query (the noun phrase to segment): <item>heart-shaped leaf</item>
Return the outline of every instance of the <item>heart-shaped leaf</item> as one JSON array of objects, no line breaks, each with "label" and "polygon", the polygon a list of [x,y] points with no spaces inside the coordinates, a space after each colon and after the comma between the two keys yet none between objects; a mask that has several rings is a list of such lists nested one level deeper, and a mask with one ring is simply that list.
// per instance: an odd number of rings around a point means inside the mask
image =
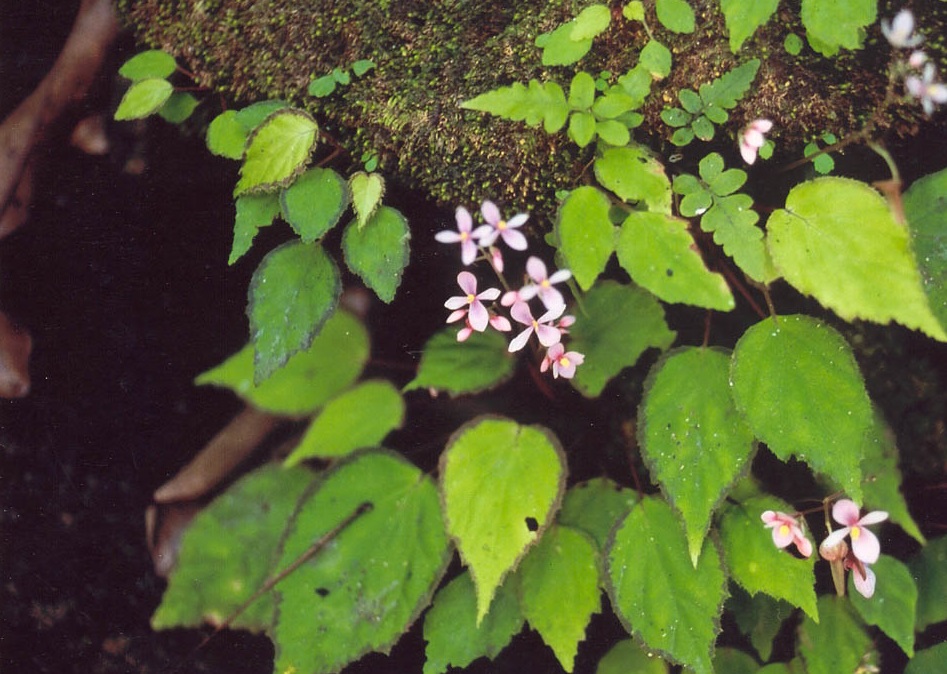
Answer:
[{"label": "heart-shaped leaf", "polygon": [[352,202],[357,218],[358,227],[362,229],[375,212],[380,203],[385,191],[384,179],[377,173],[367,173],[359,171],[351,175],[349,179],[349,187],[352,197]]},{"label": "heart-shaped leaf", "polygon": [[337,173],[331,169],[313,168],[306,171],[281,193],[280,200],[281,210],[284,218],[305,243],[310,243],[319,239],[330,229],[336,225],[348,205],[350,198],[346,181]]}]

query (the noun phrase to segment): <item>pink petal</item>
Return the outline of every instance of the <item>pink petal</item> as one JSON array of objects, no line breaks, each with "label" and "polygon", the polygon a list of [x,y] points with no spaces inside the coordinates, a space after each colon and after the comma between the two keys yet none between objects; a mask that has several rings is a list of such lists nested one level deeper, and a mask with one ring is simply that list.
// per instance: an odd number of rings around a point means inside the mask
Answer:
[{"label": "pink petal", "polygon": [[864,516],[859,520],[859,524],[864,525],[876,524],[887,520],[889,515],[886,511],[871,511]]},{"label": "pink petal", "polygon": [[564,353],[564,347],[561,343],[557,343],[548,348],[546,357],[551,361],[554,361],[561,357]]},{"label": "pink petal", "polygon": [[834,520],[839,523],[847,527],[853,526],[859,522],[859,508],[854,502],[848,499],[842,499],[833,504],[832,515]]},{"label": "pink petal", "polygon": [[501,305],[506,307],[510,306],[519,301],[521,297],[521,293],[517,291],[509,291],[504,293],[500,301]]},{"label": "pink petal", "polygon": [[472,239],[468,238],[462,242],[461,247],[462,257],[462,261],[465,266],[468,266],[473,263],[476,258],[477,252],[477,245]]},{"label": "pink petal", "polygon": [[779,519],[778,514],[774,511],[770,510],[766,510],[761,515],[761,519],[767,526],[771,526],[780,520]]},{"label": "pink petal", "polygon": [[528,305],[524,302],[517,302],[511,308],[510,313],[513,319],[520,323],[531,326],[534,320]]},{"label": "pink petal", "polygon": [[865,565],[865,576],[863,579],[857,568],[852,570],[853,576],[853,582],[857,591],[866,598],[871,598],[874,594],[876,582],[875,574]]},{"label": "pink petal", "polygon": [[750,128],[745,131],[743,138],[743,142],[747,145],[753,148],[760,148],[766,142],[763,135],[760,131]]},{"label": "pink petal", "polygon": [[477,298],[481,300],[491,301],[495,300],[500,297],[501,293],[500,289],[494,288],[490,288],[483,291],[477,295]]},{"label": "pink petal", "polygon": [[447,323],[451,323],[456,322],[460,320],[465,317],[467,313],[466,309],[459,309],[452,312],[448,317],[446,321]]},{"label": "pink petal", "polygon": [[445,243],[456,243],[462,240],[461,235],[457,232],[449,230],[444,230],[435,234],[435,238],[438,242]]},{"label": "pink petal", "polygon": [[456,310],[467,307],[469,303],[466,297],[462,296],[453,296],[448,299],[444,304],[445,307],[452,310]]},{"label": "pink petal", "polygon": [[462,206],[456,208],[455,217],[459,232],[470,232],[472,228],[472,218],[469,212]]},{"label": "pink petal", "polygon": [[481,212],[486,221],[495,227],[501,220],[501,215],[496,205],[491,201],[487,200],[482,203]]},{"label": "pink petal", "polygon": [[493,266],[498,273],[502,273],[504,269],[504,260],[501,251],[497,248],[490,248],[491,262]]},{"label": "pink petal", "polygon": [[[495,231],[493,227],[485,224],[478,227],[471,233],[471,237],[477,240],[481,240],[488,235],[492,234]],[[485,245],[490,245],[488,244],[482,244]]]},{"label": "pink petal", "polygon": [[490,230],[486,232],[478,237],[479,244],[486,247],[492,246],[496,241],[500,234],[500,231],[492,228],[488,225],[483,225]]},{"label": "pink petal", "polygon": [[508,332],[512,330],[512,327],[508,319],[502,316],[495,315],[490,317],[490,325],[495,329],[502,332]]},{"label": "pink petal", "polygon": [[527,301],[535,297],[539,291],[539,286],[531,284],[526,284],[519,292],[519,298],[523,301]]},{"label": "pink petal", "polygon": [[508,351],[512,353],[518,351],[524,347],[533,331],[532,327],[528,327],[517,335],[509,344]]},{"label": "pink petal", "polygon": [[557,284],[563,282],[567,280],[572,277],[571,271],[566,269],[562,269],[555,272],[548,279],[551,284]]},{"label": "pink petal", "polygon": [[484,332],[489,322],[489,315],[482,302],[476,301],[471,304],[468,314],[468,319],[470,324],[473,329],[479,332]]},{"label": "pink petal", "polygon": [[546,266],[540,258],[531,255],[526,262],[526,271],[530,278],[536,283],[540,283],[547,278],[547,273]]},{"label": "pink petal", "polygon": [[767,133],[771,130],[773,126],[773,121],[766,119],[757,119],[750,123],[750,128],[763,134]]},{"label": "pink petal", "polygon": [[548,310],[561,309],[560,313],[565,310],[565,301],[561,293],[553,287],[546,287],[541,289],[540,294],[541,300],[546,308]]},{"label": "pink petal", "polygon": [[549,347],[558,343],[561,341],[561,334],[558,329],[549,325],[539,324],[536,329],[537,335],[541,344],[546,347]]},{"label": "pink petal", "polygon": [[457,332],[457,341],[462,342],[466,341],[473,333],[473,329],[468,325]]},{"label": "pink petal", "polygon": [[566,354],[568,358],[569,356],[570,361],[576,365],[576,366],[580,365],[584,363],[584,355],[580,353],[576,352],[569,352]]},{"label": "pink petal", "polygon": [[528,249],[528,242],[525,236],[520,232],[510,228],[502,230],[501,235],[504,241],[511,249],[520,251]]},{"label": "pink petal", "polygon": [[507,221],[507,227],[514,229],[520,227],[528,221],[528,214],[521,213],[514,216]]},{"label": "pink petal", "polygon": [[793,542],[794,537],[791,528],[782,521],[776,522],[772,528],[772,535],[773,541],[777,548],[783,549]]},{"label": "pink petal", "polygon": [[459,286],[466,295],[476,295],[477,291],[477,281],[475,276],[469,272],[463,271],[458,274],[457,281]]},{"label": "pink petal", "polygon": [[557,319],[561,316],[565,309],[564,303],[563,305],[553,307],[549,309],[537,320],[541,323],[546,323],[553,320]]},{"label": "pink petal", "polygon": [[848,527],[844,527],[844,528],[834,531],[821,543],[820,548],[824,548],[828,549],[833,548],[843,541],[850,531]]},{"label": "pink petal", "polygon": [[803,556],[807,558],[811,556],[813,551],[812,544],[809,539],[803,536],[800,536],[795,539],[796,546],[799,551]]},{"label": "pink petal", "polygon": [[752,165],[756,161],[758,149],[750,146],[741,140],[740,147],[740,152],[742,157],[746,163]]},{"label": "pink petal", "polygon": [[855,534],[856,528],[853,528],[852,534],[852,551],[856,558],[867,564],[872,564],[876,562],[880,554],[880,544],[876,536],[866,528],[858,526],[856,536]]}]

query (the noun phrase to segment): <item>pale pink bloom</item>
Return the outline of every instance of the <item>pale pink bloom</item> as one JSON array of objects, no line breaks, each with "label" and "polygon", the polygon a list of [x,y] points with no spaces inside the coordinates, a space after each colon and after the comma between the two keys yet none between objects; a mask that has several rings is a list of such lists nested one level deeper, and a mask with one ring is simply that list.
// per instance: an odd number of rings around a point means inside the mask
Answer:
[{"label": "pale pink bloom", "polygon": [[846,569],[850,569],[852,572],[853,583],[857,591],[869,600],[874,594],[876,583],[876,577],[870,568],[868,564],[862,562],[850,554],[846,559],[844,564]]},{"label": "pale pink bloom", "polygon": [[551,366],[554,378],[562,377],[568,379],[573,378],[577,366],[584,362],[584,355],[580,353],[572,351],[566,352],[561,343],[556,343],[549,348],[540,366],[540,372],[546,372]]},{"label": "pale pink bloom", "polygon": [[489,250],[491,258],[491,264],[499,275],[504,271],[504,260],[501,252],[499,248],[493,247],[491,246]]},{"label": "pale pink bloom", "polygon": [[783,549],[794,543],[800,554],[808,558],[812,553],[812,543],[805,535],[803,525],[797,518],[779,511],[767,510],[761,514],[761,518],[765,525],[772,530],[773,541],[777,548]]},{"label": "pale pink bloom", "polygon": [[881,31],[885,37],[894,48],[912,48],[918,46],[923,40],[923,36],[917,35],[913,35],[915,20],[912,12],[907,9],[902,9],[891,22],[886,19],[882,19],[881,24]]},{"label": "pale pink bloom", "polygon": [[544,262],[539,257],[531,256],[526,262],[526,271],[532,282],[523,287],[520,292],[520,298],[526,301],[538,295],[546,308],[550,309],[565,303],[562,295],[553,285],[567,280],[571,275],[570,270],[559,270],[549,276]]},{"label": "pale pink bloom", "polygon": [[477,241],[491,232],[491,226],[483,225],[474,230],[471,215],[464,207],[457,207],[455,215],[458,231],[444,230],[435,234],[435,239],[442,243],[461,243],[462,261],[465,266],[469,265],[475,260],[478,248]]},{"label": "pale pink bloom", "polygon": [[512,340],[509,346],[509,351],[514,352],[523,348],[531,335],[535,332],[542,346],[550,347],[561,340],[561,332],[550,323],[561,316],[565,308],[564,305],[549,310],[537,319],[533,318],[530,308],[525,302],[518,302],[513,305],[510,313],[514,320],[527,326],[523,331]]},{"label": "pale pink bloom", "polygon": [[765,143],[765,134],[771,130],[773,125],[772,121],[765,119],[756,119],[744,128],[740,135],[739,144],[741,155],[746,163],[751,165],[755,162],[759,150]]},{"label": "pale pink bloom", "polygon": [[576,321],[575,316],[569,315],[565,315],[554,324],[557,329],[558,329],[563,336],[569,334],[569,329]]},{"label": "pale pink bloom", "polygon": [[854,502],[848,499],[842,499],[833,504],[832,515],[834,520],[844,527],[830,533],[820,547],[832,548],[849,535],[851,539],[851,548],[854,555],[859,561],[868,564],[874,564],[877,560],[880,553],[880,544],[876,536],[866,528],[866,525],[880,523],[888,518],[888,513],[883,511],[873,511],[868,513],[863,517],[859,518],[859,508]]},{"label": "pale pink bloom", "polygon": [[520,232],[516,230],[528,221],[528,214],[521,213],[514,216],[508,221],[503,219],[497,206],[491,201],[487,200],[483,202],[481,209],[484,220],[488,223],[489,231],[483,235],[480,241],[483,246],[491,246],[500,236],[508,246],[515,250],[526,250],[528,243],[526,237]]},{"label": "pale pink bloom", "polygon": [[924,67],[921,78],[912,74],[904,79],[905,88],[910,95],[920,101],[926,115],[932,115],[936,104],[947,103],[947,86],[935,80],[936,74],[936,69],[933,63],[927,62]]},{"label": "pale pink bloom", "polygon": [[459,320],[466,314],[471,328],[479,332],[484,332],[489,322],[489,313],[481,301],[485,300],[489,301],[496,300],[500,295],[500,290],[496,288],[490,288],[478,294],[476,277],[469,272],[463,271],[458,274],[457,281],[464,295],[451,297],[446,301],[444,306],[454,312],[448,317],[448,322],[453,322]]},{"label": "pale pink bloom", "polygon": [[491,313],[489,321],[490,326],[496,330],[502,332],[508,332],[512,330],[512,326],[508,319],[502,316]]},{"label": "pale pink bloom", "polygon": [[908,61],[909,67],[919,70],[928,60],[926,53],[920,50],[914,50],[909,57]]},{"label": "pale pink bloom", "polygon": [[521,296],[521,290],[512,290],[504,293],[500,300],[501,306],[511,306],[515,303],[525,301]]},{"label": "pale pink bloom", "polygon": [[456,338],[458,342],[464,342],[472,335],[474,331],[471,325],[469,320],[465,320],[465,327],[458,331]]}]

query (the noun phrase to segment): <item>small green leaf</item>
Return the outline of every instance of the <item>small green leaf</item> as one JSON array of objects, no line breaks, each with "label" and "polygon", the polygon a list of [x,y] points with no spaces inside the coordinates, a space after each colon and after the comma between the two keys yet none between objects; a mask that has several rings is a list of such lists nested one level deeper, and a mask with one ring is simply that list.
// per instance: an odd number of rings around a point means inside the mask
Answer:
[{"label": "small green leaf", "polygon": [[450,543],[444,531],[436,488],[431,479],[399,455],[379,450],[354,454],[328,472],[302,503],[285,540],[278,568],[286,569],[320,539],[368,503],[372,509],[362,513],[307,562],[295,569],[275,587],[279,597],[272,637],[276,647],[274,670],[282,672],[335,672],[369,652],[388,652],[427,606],[451,559]]},{"label": "small green leaf", "polygon": [[613,646],[599,662],[596,670],[596,674],[661,674],[669,674],[670,670],[667,663],[649,650],[642,648],[634,639],[624,639]]},{"label": "small green leaf", "polygon": [[410,255],[410,231],[407,221],[399,211],[383,205],[375,213],[364,227],[359,228],[354,221],[348,225],[344,231],[342,245],[346,263],[383,302],[391,303],[401,282],[403,270],[407,266]]},{"label": "small green leaf", "polygon": [[242,159],[248,133],[239,121],[237,112],[233,110],[227,110],[216,116],[211,122],[207,130],[206,143],[212,154],[236,160]]},{"label": "small green leaf", "polygon": [[371,59],[360,59],[352,62],[352,72],[357,77],[361,77],[371,70],[375,68],[376,64]]},{"label": "small green leaf", "polygon": [[704,106],[702,110],[705,117],[715,124],[720,125],[725,124],[729,119],[729,115],[724,109],[711,104]]},{"label": "small green leaf", "polygon": [[344,86],[351,84],[351,79],[350,75],[347,71],[337,67],[332,70],[330,74],[333,79],[338,83]]},{"label": "small green leaf", "polygon": [[490,389],[509,379],[516,365],[508,350],[508,342],[501,333],[491,330],[481,333],[475,332],[464,342],[457,342],[454,329],[449,328],[436,333],[424,346],[417,376],[404,387],[405,392],[420,389],[429,389],[446,392],[453,396],[474,393]]},{"label": "small green leaf", "polygon": [[710,183],[716,180],[723,171],[725,166],[723,158],[719,153],[713,152],[704,156],[699,163],[699,170],[701,177],[705,182]]},{"label": "small green leaf", "polygon": [[246,401],[259,409],[281,415],[292,416],[310,414],[353,384],[361,372],[368,357],[369,344],[367,331],[357,319],[345,311],[339,310],[327,321],[308,349],[293,356],[284,367],[259,385],[254,385],[253,357],[255,352],[251,343],[222,363],[198,376],[194,382],[199,385],[210,384],[229,388]]},{"label": "small green leaf", "polygon": [[661,113],[661,119],[667,124],[672,127],[684,127],[690,124],[692,119],[692,115],[680,108],[664,108]]},{"label": "small green leaf", "polygon": [[635,146],[611,148],[607,149],[595,160],[594,169],[596,180],[604,187],[615,193],[618,197],[627,202],[644,202],[650,211],[670,213],[671,201],[671,187],[663,166],[645,147]]},{"label": "small green leaf", "polygon": [[623,124],[615,120],[603,120],[597,122],[595,126],[596,133],[603,142],[616,147],[621,147],[627,145],[630,141],[630,134],[627,127]]},{"label": "small green leaf", "polygon": [[[568,22],[551,32],[538,37],[536,41],[537,46],[541,46],[543,51],[541,61],[543,66],[570,65],[578,61],[588,53],[592,45],[592,37],[578,40],[572,40],[572,32],[575,27],[574,22]],[[541,38],[546,38],[541,45],[539,43]]]},{"label": "small green leaf", "polygon": [[671,143],[679,147],[687,146],[694,138],[694,131],[688,126],[677,129],[671,136]]},{"label": "small green leaf", "polygon": [[556,237],[559,242],[559,250],[580,287],[584,290],[589,289],[602,271],[611,256],[615,246],[616,231],[608,216],[610,205],[608,198],[602,191],[590,186],[581,186],[571,192],[560,208],[555,226]]},{"label": "small green leaf", "polygon": [[571,349],[584,354],[586,360],[576,371],[572,383],[585,397],[598,397],[608,382],[626,367],[633,366],[647,348],[667,349],[677,335],[666,324],[663,308],[653,295],[637,287],[606,281],[597,285],[584,296],[581,310],[577,315],[578,320],[571,329]]},{"label": "small green leaf", "polygon": [[447,528],[475,582],[477,590],[477,623],[482,621],[503,578],[516,567],[526,551],[537,543],[559,506],[564,490],[566,474],[565,458],[555,436],[540,426],[523,426],[502,418],[481,417],[465,425],[453,434],[439,460],[440,487]]},{"label": "small green leaf", "polygon": [[753,432],[782,460],[787,462],[792,455],[839,483],[854,501],[862,502],[861,462],[864,452],[864,442],[872,421],[871,408],[862,377],[850,346],[835,329],[806,315],[769,317],[748,329],[735,346],[731,372],[732,391],[737,407],[744,413]]},{"label": "small green leaf", "polygon": [[272,113],[252,132],[247,142],[246,153],[234,194],[238,196],[248,191],[263,191],[285,186],[303,170],[317,141],[318,135],[318,126],[313,118],[301,110],[283,109]]},{"label": "small green leaf", "polygon": [[903,205],[925,293],[932,312],[942,326],[947,326],[947,169],[923,177],[914,182],[903,196]]},{"label": "small green leaf", "polygon": [[568,135],[580,148],[585,147],[594,139],[596,123],[595,118],[591,113],[583,112],[573,112],[569,118],[569,124]]},{"label": "small green leaf", "polygon": [[655,7],[658,19],[667,29],[677,33],[690,33],[694,31],[695,27],[695,15],[693,10],[685,0],[656,0]]},{"label": "small green leaf", "polygon": [[627,20],[641,22],[645,20],[645,12],[643,2],[640,0],[633,0],[627,3],[623,8],[623,15]]},{"label": "small green leaf", "polygon": [[691,127],[696,137],[703,141],[709,141],[713,139],[715,131],[714,126],[706,116],[700,115],[693,120]]},{"label": "small green leaf", "polygon": [[593,38],[597,36],[607,29],[610,23],[611,15],[610,9],[605,5],[599,4],[595,4],[587,7],[582,10],[571,23],[573,27],[569,38],[573,41],[582,41]]},{"label": "small green leaf", "polygon": [[851,603],[844,598],[831,595],[824,595],[819,598],[818,605],[819,623],[814,622],[808,615],[798,629],[797,649],[805,663],[807,674],[837,674],[841,672],[854,672],[871,648],[871,641],[851,606]]},{"label": "small green leaf", "polygon": [[320,245],[293,241],[274,249],[264,258],[251,279],[247,312],[255,351],[254,366],[256,383],[263,381],[286,363],[289,358],[298,351],[307,349],[326,321],[336,309],[341,289],[339,273],[335,264]]},{"label": "small green leaf", "polygon": [[643,65],[639,64],[617,79],[617,84],[621,89],[635,100],[635,107],[640,107],[649,95],[652,82],[652,75]]},{"label": "small green leaf", "polygon": [[158,111],[169,99],[173,91],[173,86],[165,79],[149,78],[134,82],[125,93],[114,115],[114,120],[121,121],[144,118]]},{"label": "small green leaf", "polygon": [[288,467],[314,457],[327,459],[345,456],[360,448],[379,446],[390,431],[401,427],[404,420],[405,404],[399,392],[389,382],[381,380],[369,380],[343,393],[329,402],[309,426],[299,443],[286,459],[284,465]]},{"label": "small green leaf", "polygon": [[685,111],[692,114],[696,114],[700,112],[703,107],[703,102],[697,93],[690,89],[683,89],[678,92],[678,97]]},{"label": "small green leaf", "polygon": [[763,231],[755,225],[759,218],[753,207],[753,200],[746,194],[735,194],[724,197],[716,197],[712,199],[712,205],[703,215],[700,222],[701,228],[706,232],[712,232],[716,243],[722,246],[724,250],[748,276],[761,283],[769,283],[779,277],[763,239]]},{"label": "small green leaf", "polygon": [[624,488],[607,478],[594,478],[574,485],[566,493],[559,516],[560,523],[583,531],[593,537],[600,551],[605,548],[609,535],[614,526],[634,505],[638,499],[637,492]]},{"label": "small green leaf", "polygon": [[[679,205],[679,211],[682,216],[690,218],[702,213],[706,213],[713,204],[713,197],[709,190],[702,190],[689,194],[682,199]],[[760,232],[760,240],[762,237],[762,232]],[[762,241],[760,241],[760,247],[762,248]]]},{"label": "small green leaf", "polygon": [[709,181],[709,187],[714,194],[720,196],[726,196],[735,192],[746,183],[747,175],[744,171],[737,169],[728,169]]},{"label": "small green leaf", "polygon": [[160,50],[148,50],[135,55],[123,64],[119,70],[120,75],[134,81],[138,81],[152,78],[165,79],[175,72],[177,67],[174,57]]},{"label": "small green leaf", "polygon": [[613,87],[603,95],[596,98],[592,110],[596,117],[600,120],[609,120],[617,118],[625,113],[630,111],[638,106],[638,102],[624,91],[621,87]]},{"label": "small green leaf", "polygon": [[468,572],[464,572],[438,591],[424,621],[424,637],[427,642],[423,674],[444,674],[450,667],[464,668],[480,657],[494,659],[523,627],[524,621],[517,598],[507,583],[500,587],[488,613],[478,625],[476,591],[472,578]]},{"label": "small green leaf", "polygon": [[907,566],[896,559],[887,555],[881,555],[872,567],[877,579],[874,595],[868,600],[855,590],[853,576],[858,571],[852,570],[848,584],[848,592],[852,605],[867,624],[877,626],[901,648],[909,658],[914,656],[915,629],[915,614],[918,597],[918,589]]},{"label": "small green leaf", "polygon": [[613,608],[627,630],[639,638],[649,648],[659,651],[669,659],[692,669],[698,674],[711,674],[713,669],[711,661],[714,642],[720,630],[719,619],[726,596],[726,579],[717,550],[710,540],[706,542],[696,568],[691,564],[683,527],[669,506],[656,497],[646,497],[618,524],[606,555],[606,570],[609,581],[609,596]]},{"label": "small green leaf", "polygon": [[786,52],[793,56],[798,56],[801,52],[804,44],[801,38],[796,33],[790,33],[785,37],[783,45]]},{"label": "small green leaf", "polygon": [[[792,607],[784,601],[775,599],[761,592],[751,596],[737,584],[731,584],[732,594],[725,607],[733,616],[740,631],[748,638],[763,662],[770,660],[772,654],[774,640],[781,629],[785,620],[792,612]],[[811,601],[815,606],[815,597]]]},{"label": "small green leaf", "polygon": [[[896,222],[888,205],[879,193],[866,184],[846,178],[826,177],[803,183],[793,188],[787,197],[785,209],[776,211],[769,217],[767,242],[775,264],[787,281],[803,293],[811,295],[847,320],[861,318],[885,324],[893,320],[942,341],[947,341],[947,333],[932,313],[923,289],[920,273],[911,251],[908,231]],[[879,283],[879,268],[884,270],[884,281]]]},{"label": "small green leaf", "polygon": [[632,211],[622,225],[617,247],[618,260],[635,282],[668,303],[684,303],[721,311],[731,311],[736,304],[724,277],[707,269],[688,229],[688,222],[660,213]]},{"label": "small green leaf", "polygon": [[699,90],[700,96],[705,106],[714,106],[726,109],[731,109],[736,106],[737,102],[745,95],[756,76],[761,62],[757,59],[751,59],[721,76],[710,83],[701,85]]},{"label": "small green leaf", "polygon": [[903,674],[937,674],[941,672],[947,671],[947,642],[943,642],[929,648],[918,651],[916,655],[907,665]]},{"label": "small green leaf", "polygon": [[655,79],[659,80],[667,77],[670,73],[672,65],[672,55],[669,49],[664,45],[656,40],[651,39],[642,49],[639,58],[639,63],[645,67]]},{"label": "small green leaf", "polygon": [[719,672],[725,672],[728,674],[758,674],[759,668],[757,662],[752,656],[745,652],[734,648],[724,647],[716,650],[714,654],[713,663],[714,671]]},{"label": "small green leaf", "polygon": [[331,74],[321,76],[313,80],[308,87],[308,93],[312,96],[320,98],[331,95],[335,91],[337,84],[335,79]]},{"label": "small green leaf", "polygon": [[729,352],[715,349],[689,347],[668,353],[650,371],[639,413],[639,439],[642,455],[654,480],[659,484],[670,502],[683,517],[691,560],[696,565],[714,511],[738,477],[747,470],[755,445],[754,436],[733,405],[729,392]]},{"label": "small green leaf", "polygon": [[233,264],[248,252],[259,229],[270,225],[280,210],[278,194],[274,193],[264,193],[257,195],[245,195],[237,198],[235,203],[236,213],[233,244],[228,261],[229,266]]},{"label": "small green leaf", "polygon": [[[947,621],[947,602],[942,601],[947,594],[947,536],[941,536],[930,541],[910,562],[909,567],[918,587],[918,598],[915,629],[919,632],[934,624]],[[879,578],[879,583],[884,579]]]},{"label": "small green leaf", "polygon": [[595,82],[591,75],[583,71],[581,71],[572,78],[568,100],[569,106],[575,110],[587,110],[592,106],[595,96]]},{"label": "small green leaf", "polygon": [[699,193],[706,192],[705,188],[695,176],[688,174],[678,174],[673,178],[672,188],[675,193],[682,195],[689,195]]},{"label": "small green leaf", "polygon": [[369,174],[359,171],[351,175],[348,182],[351,195],[353,208],[356,214],[358,227],[362,228],[375,213],[385,193],[385,181],[380,175],[373,173]]},{"label": "small green leaf", "polygon": [[280,198],[282,216],[305,243],[311,243],[321,238],[330,229],[336,225],[349,203],[350,197],[346,181],[334,170],[322,168],[311,168],[301,175],[287,188],[282,191]]},{"label": "small green leaf", "polygon": [[158,111],[160,117],[173,124],[179,124],[188,119],[199,104],[198,99],[188,92],[172,92],[171,96]]},{"label": "small green leaf", "polygon": [[877,0],[801,0],[800,17],[805,28],[811,46],[825,56],[833,56],[840,47],[848,49],[857,49],[861,48],[865,33],[865,28],[875,22],[877,17]]},{"label": "small green leaf", "polygon": [[758,28],[766,23],[773,15],[777,8],[779,0],[756,0],[748,4],[743,0],[721,0],[720,9],[724,15],[729,37],[730,49],[734,54],[738,52],[743,44]]}]

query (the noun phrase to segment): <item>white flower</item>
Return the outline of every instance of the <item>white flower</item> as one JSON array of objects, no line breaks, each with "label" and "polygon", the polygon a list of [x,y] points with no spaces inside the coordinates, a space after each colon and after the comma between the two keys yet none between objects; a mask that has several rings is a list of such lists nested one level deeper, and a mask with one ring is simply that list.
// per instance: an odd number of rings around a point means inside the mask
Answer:
[{"label": "white flower", "polygon": [[881,20],[881,29],[883,34],[892,46],[896,48],[912,48],[918,46],[923,40],[923,36],[919,35],[913,35],[915,19],[912,12],[907,9],[902,9],[895,17],[892,22],[885,19]]},{"label": "white flower", "polygon": [[935,104],[947,103],[947,86],[940,82],[935,81],[936,69],[933,63],[927,62],[924,67],[921,77],[912,75],[905,78],[905,88],[910,95],[920,101],[925,112],[928,116],[933,115]]}]

